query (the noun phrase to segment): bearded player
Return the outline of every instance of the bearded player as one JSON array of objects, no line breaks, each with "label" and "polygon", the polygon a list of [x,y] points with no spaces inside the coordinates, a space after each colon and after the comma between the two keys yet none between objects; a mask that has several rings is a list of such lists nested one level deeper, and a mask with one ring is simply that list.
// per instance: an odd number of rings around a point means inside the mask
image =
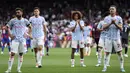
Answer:
[{"label": "bearded player", "polygon": [[15,53],[16,55],[18,52],[18,63],[17,72],[20,73],[21,73],[21,68],[23,60],[23,54],[27,51],[26,44],[26,40],[25,36],[26,32],[26,27],[29,27],[30,24],[28,20],[22,17],[23,13],[23,10],[20,8],[16,8],[15,12],[16,10],[16,18],[11,19],[8,23],[9,28],[10,26],[11,32],[9,33],[9,37],[10,36],[12,41],[11,48],[11,55],[10,55],[8,63],[8,67],[7,71],[4,72],[7,73],[11,72],[12,67],[14,60]]}]

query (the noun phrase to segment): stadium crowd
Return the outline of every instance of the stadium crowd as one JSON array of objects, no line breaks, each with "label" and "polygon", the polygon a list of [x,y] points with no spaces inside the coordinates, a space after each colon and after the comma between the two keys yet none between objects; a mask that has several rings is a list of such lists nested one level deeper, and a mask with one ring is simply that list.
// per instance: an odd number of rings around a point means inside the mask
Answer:
[{"label": "stadium crowd", "polygon": [[[91,26],[94,26],[95,23],[98,22],[99,18],[103,17],[109,13],[107,12],[106,12],[110,5],[113,4],[117,6],[119,14],[123,18],[124,22],[129,19],[130,14],[129,3],[128,5],[129,1],[127,0],[101,0],[101,2],[99,1],[93,0],[93,2],[92,2],[88,0],[82,2],[82,3],[70,1],[56,2],[48,2],[51,4],[47,4],[47,2],[39,2],[34,0],[33,2],[29,1],[27,2],[23,0],[24,1],[18,2],[19,1],[14,2],[8,1],[3,1],[0,5],[0,24],[2,25],[7,23],[10,19],[14,17],[14,11],[15,7],[20,7],[24,9],[24,17],[28,19],[29,19],[29,17],[33,15],[33,11],[32,13],[33,7],[40,7],[41,11],[41,13],[40,14],[45,17],[46,21],[48,22],[48,26],[47,26],[51,34],[53,34],[53,40],[55,41],[54,46],[58,45],[57,44],[58,41],[62,48],[63,47],[66,45],[61,45],[62,44],[68,43],[66,42],[70,41],[71,37],[69,34],[69,32],[67,30],[67,26],[69,23],[71,19],[69,18],[71,17],[70,14],[72,10],[77,10],[81,11],[83,15],[83,19],[87,24],[91,24]],[[59,41],[60,39],[60,42]]]}]

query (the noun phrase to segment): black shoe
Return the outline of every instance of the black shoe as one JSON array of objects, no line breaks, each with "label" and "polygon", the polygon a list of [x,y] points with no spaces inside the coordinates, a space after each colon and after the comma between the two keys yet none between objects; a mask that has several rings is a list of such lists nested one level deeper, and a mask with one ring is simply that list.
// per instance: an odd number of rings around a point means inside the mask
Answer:
[{"label": "black shoe", "polygon": [[38,65],[38,68],[42,68],[41,64],[39,67]]}]

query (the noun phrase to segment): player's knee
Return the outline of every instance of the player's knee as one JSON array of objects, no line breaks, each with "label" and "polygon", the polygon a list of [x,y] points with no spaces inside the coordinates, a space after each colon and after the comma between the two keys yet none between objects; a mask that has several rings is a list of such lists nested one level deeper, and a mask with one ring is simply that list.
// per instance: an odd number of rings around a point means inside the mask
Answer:
[{"label": "player's knee", "polygon": [[38,48],[39,51],[41,51],[43,47],[41,44]]},{"label": "player's knee", "polygon": [[122,55],[122,52],[120,51],[116,53],[119,55]]},{"label": "player's knee", "polygon": [[20,56],[24,55],[22,54],[24,53],[19,53]]},{"label": "player's knee", "polygon": [[37,48],[34,48],[34,52],[37,52]]},{"label": "player's knee", "polygon": [[15,56],[15,53],[11,52],[11,56]]},{"label": "player's knee", "polygon": [[109,52],[105,52],[105,53],[107,57],[110,53]]}]

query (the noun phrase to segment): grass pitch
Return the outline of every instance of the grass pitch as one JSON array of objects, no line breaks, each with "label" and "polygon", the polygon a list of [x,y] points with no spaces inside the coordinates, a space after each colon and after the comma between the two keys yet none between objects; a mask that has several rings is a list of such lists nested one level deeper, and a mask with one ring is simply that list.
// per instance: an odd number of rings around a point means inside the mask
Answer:
[{"label": "grass pitch", "polygon": [[[54,49],[50,49],[50,56],[44,56],[42,61],[43,65],[43,67],[39,69],[40,68],[35,68],[35,60],[34,53],[30,52],[30,49],[28,53],[24,55],[24,59],[23,64],[21,69],[22,73],[102,73],[102,71],[101,71],[103,68],[103,64],[102,62],[102,66],[98,67],[95,67],[95,66],[97,63],[97,58],[95,54],[95,49],[92,49],[92,52],[90,56],[85,56],[85,62],[86,66],[85,68],[80,66],[80,60],[79,56],[75,56],[75,67],[73,68],[70,67],[71,63],[70,65],[70,59],[71,49],[69,48],[61,49],[63,48],[52,48]],[[121,73],[120,70],[119,62],[118,59],[117,55],[113,54],[112,54],[110,62],[110,67],[108,67],[108,71],[104,73]],[[7,66],[9,56],[8,53],[7,49],[5,49],[5,51],[3,55],[0,54],[0,73],[4,73],[7,69],[8,65]],[[129,52],[129,57],[127,58],[124,57],[125,61],[124,65],[125,67],[126,73],[130,73],[130,54]],[[13,66],[12,71],[11,73],[17,73],[17,56],[16,54]]]}]

